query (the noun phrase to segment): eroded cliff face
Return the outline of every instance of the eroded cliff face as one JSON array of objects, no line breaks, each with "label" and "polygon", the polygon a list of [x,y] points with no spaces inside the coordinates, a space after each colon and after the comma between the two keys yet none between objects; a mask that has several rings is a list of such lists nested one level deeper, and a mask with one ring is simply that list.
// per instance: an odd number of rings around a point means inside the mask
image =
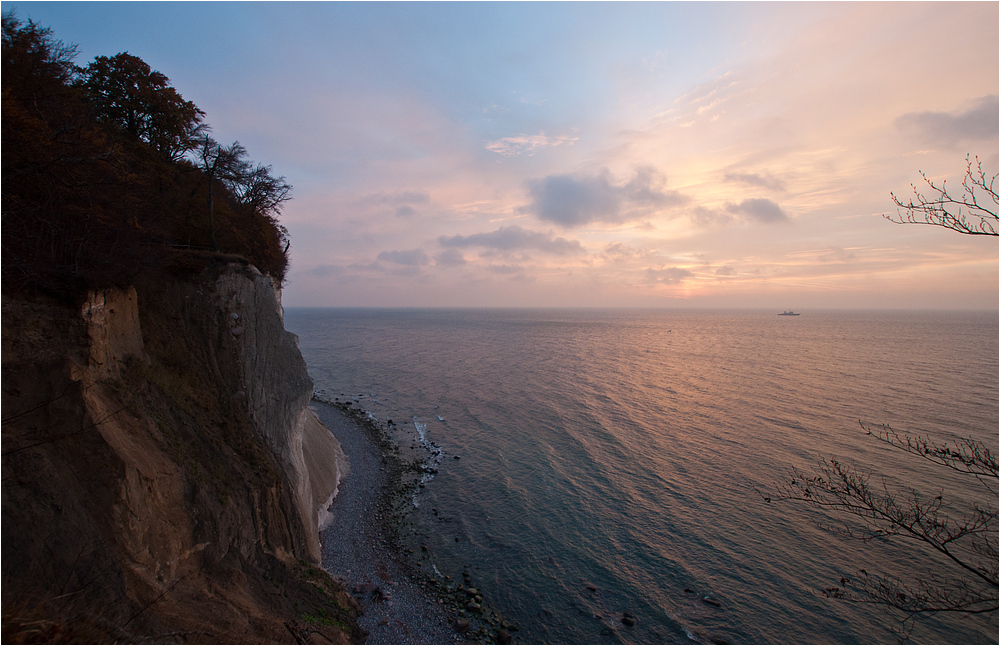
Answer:
[{"label": "eroded cliff face", "polygon": [[[303,451],[308,419],[312,414],[307,409],[313,387],[294,335],[284,330],[281,304],[270,277],[263,276],[252,267],[232,266],[216,280],[214,295],[217,311],[228,313],[223,329],[229,334],[212,333],[214,338],[221,337],[219,346],[220,372],[233,390],[233,397],[243,404],[258,434],[277,457],[287,480],[293,488],[304,540],[302,557],[318,564],[321,560],[317,523],[317,509],[330,494],[314,496],[310,473]],[[314,444],[322,444],[323,434],[312,432],[310,438]],[[314,469],[316,481],[321,479],[320,469]],[[337,442],[327,432],[328,444]]]},{"label": "eroded cliff face", "polygon": [[283,330],[280,305],[270,280],[248,265],[232,264],[208,269],[196,280],[150,280],[127,289],[96,292],[78,309],[39,300],[3,299],[3,591],[4,641],[40,640],[240,642],[347,641],[360,639],[353,599],[318,568],[317,509],[336,487],[340,474],[328,461],[307,463],[303,442],[320,454],[338,456],[339,447],[328,432],[312,424],[307,407],[312,387],[294,336]]}]

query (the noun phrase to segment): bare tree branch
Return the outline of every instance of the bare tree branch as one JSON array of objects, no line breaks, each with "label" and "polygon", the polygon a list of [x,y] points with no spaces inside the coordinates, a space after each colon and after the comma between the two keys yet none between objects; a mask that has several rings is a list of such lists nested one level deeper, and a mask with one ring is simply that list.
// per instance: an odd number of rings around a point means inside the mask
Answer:
[{"label": "bare tree branch", "polygon": [[962,183],[963,193],[959,199],[949,194],[944,180],[939,186],[929,179],[923,171],[918,171],[930,191],[928,195],[923,195],[916,185],[910,184],[914,195],[905,202],[894,194],[890,194],[897,208],[897,215],[882,215],[887,219],[898,224],[921,224],[941,227],[968,235],[982,235],[999,236],[998,211],[997,174],[988,180],[977,155],[974,166],[971,156],[967,156],[967,171]]},{"label": "bare tree branch", "polygon": [[821,461],[813,474],[807,475],[797,469],[790,470],[787,481],[777,484],[773,493],[758,492],[766,503],[788,501],[807,503],[837,519],[835,526],[824,526],[828,531],[858,541],[896,541],[923,546],[912,554],[917,565],[902,577],[884,572],[872,574],[861,568],[854,576],[840,578],[840,585],[823,590],[827,597],[881,606],[899,619],[897,634],[906,638],[918,617],[946,613],[970,615],[996,613],[998,609],[997,459],[985,445],[970,438],[959,441],[954,447],[919,436],[902,435],[887,426],[875,430],[861,423],[867,434],[894,448],[919,457],[943,469],[976,479],[987,493],[986,503],[946,500],[944,491],[928,496],[913,489],[890,486],[886,478],[876,478],[870,471],[831,458]]}]

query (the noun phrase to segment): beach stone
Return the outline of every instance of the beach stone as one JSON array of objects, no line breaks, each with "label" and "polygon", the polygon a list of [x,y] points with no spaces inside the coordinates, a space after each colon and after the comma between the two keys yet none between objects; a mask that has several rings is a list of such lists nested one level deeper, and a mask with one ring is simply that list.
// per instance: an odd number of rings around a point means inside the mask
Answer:
[{"label": "beach stone", "polygon": [[464,634],[468,631],[470,627],[470,623],[468,619],[460,617],[455,620],[454,626],[456,631],[460,634]]},{"label": "beach stone", "polygon": [[245,331],[244,327],[242,326],[237,326],[233,328],[232,328],[231,332],[233,336],[238,337],[242,335]]},{"label": "beach stone", "polygon": [[466,610],[473,612],[477,612],[481,610],[481,605],[473,601],[466,604]]},{"label": "beach stone", "polygon": [[629,627],[634,626],[635,622],[634,618],[626,613],[622,618],[622,624]]},{"label": "beach stone", "polygon": [[721,603],[715,599],[708,596],[706,596],[701,599],[706,604],[715,607],[720,607]]},{"label": "beach stone", "polygon": [[479,591],[475,588],[471,587],[467,589],[467,593],[469,596],[473,596],[473,597],[479,594]]},{"label": "beach stone", "polygon": [[379,625],[383,626],[387,626],[389,623],[389,617],[385,616],[380,619],[379,624]]},{"label": "beach stone", "polygon": [[511,634],[507,631],[501,628],[497,633],[497,644],[511,644],[512,640]]}]

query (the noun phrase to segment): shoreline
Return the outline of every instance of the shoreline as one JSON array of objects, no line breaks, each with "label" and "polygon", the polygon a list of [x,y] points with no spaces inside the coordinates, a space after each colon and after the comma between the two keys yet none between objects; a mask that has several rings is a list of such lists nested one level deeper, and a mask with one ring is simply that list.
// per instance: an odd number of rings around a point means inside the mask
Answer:
[{"label": "shoreline", "polygon": [[340,443],[350,465],[327,512],[326,525],[320,532],[322,566],[352,594],[363,612],[357,622],[367,633],[366,644],[467,644],[467,638],[458,633],[437,595],[427,589],[397,544],[395,523],[400,521],[394,510],[394,500],[400,492],[398,484],[403,466],[388,438],[371,423],[359,418],[361,411],[350,411],[347,406],[315,399],[309,407]]},{"label": "shoreline", "polygon": [[[460,643],[511,644],[518,629],[488,607],[464,571],[464,585],[434,569],[436,576],[421,570],[420,562],[403,538],[415,493],[423,486],[433,459],[440,459],[440,452],[432,442],[424,445],[430,456],[415,457],[412,451],[400,451],[399,438],[392,435],[394,424],[383,425],[350,402],[331,401],[315,393],[310,408],[341,444],[350,466],[328,511],[330,522],[320,533],[324,569],[345,585],[364,612],[358,622],[368,633],[366,644],[433,644]],[[418,551],[420,561],[427,556]]]}]

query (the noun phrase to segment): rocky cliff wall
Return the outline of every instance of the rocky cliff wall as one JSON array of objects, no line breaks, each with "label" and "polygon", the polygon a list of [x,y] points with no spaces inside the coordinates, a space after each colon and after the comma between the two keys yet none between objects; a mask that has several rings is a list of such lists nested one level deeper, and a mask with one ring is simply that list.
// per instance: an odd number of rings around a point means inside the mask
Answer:
[{"label": "rocky cliff wall", "polygon": [[212,267],[193,280],[148,280],[128,289],[95,292],[78,309],[40,300],[3,299],[3,585],[4,641],[141,640],[228,642],[346,641],[359,639],[354,600],[318,568],[317,509],[335,489],[341,475],[325,461],[307,461],[304,444],[319,455],[339,456],[337,441],[309,418],[310,382],[294,336],[284,331],[279,301],[270,280],[248,265],[232,264]]},{"label": "rocky cliff wall", "polygon": [[304,556],[318,564],[321,560],[318,532],[318,513],[323,514],[346,471],[346,460],[338,442],[307,407],[312,395],[313,385],[298,347],[297,337],[284,330],[280,293],[270,277],[261,275],[255,268],[232,264],[216,280],[213,298],[216,311],[227,314],[221,327],[227,334],[213,331],[212,338],[219,338],[220,371],[233,390],[233,397],[243,404],[259,435],[278,458],[288,482],[293,486],[306,541]]}]

